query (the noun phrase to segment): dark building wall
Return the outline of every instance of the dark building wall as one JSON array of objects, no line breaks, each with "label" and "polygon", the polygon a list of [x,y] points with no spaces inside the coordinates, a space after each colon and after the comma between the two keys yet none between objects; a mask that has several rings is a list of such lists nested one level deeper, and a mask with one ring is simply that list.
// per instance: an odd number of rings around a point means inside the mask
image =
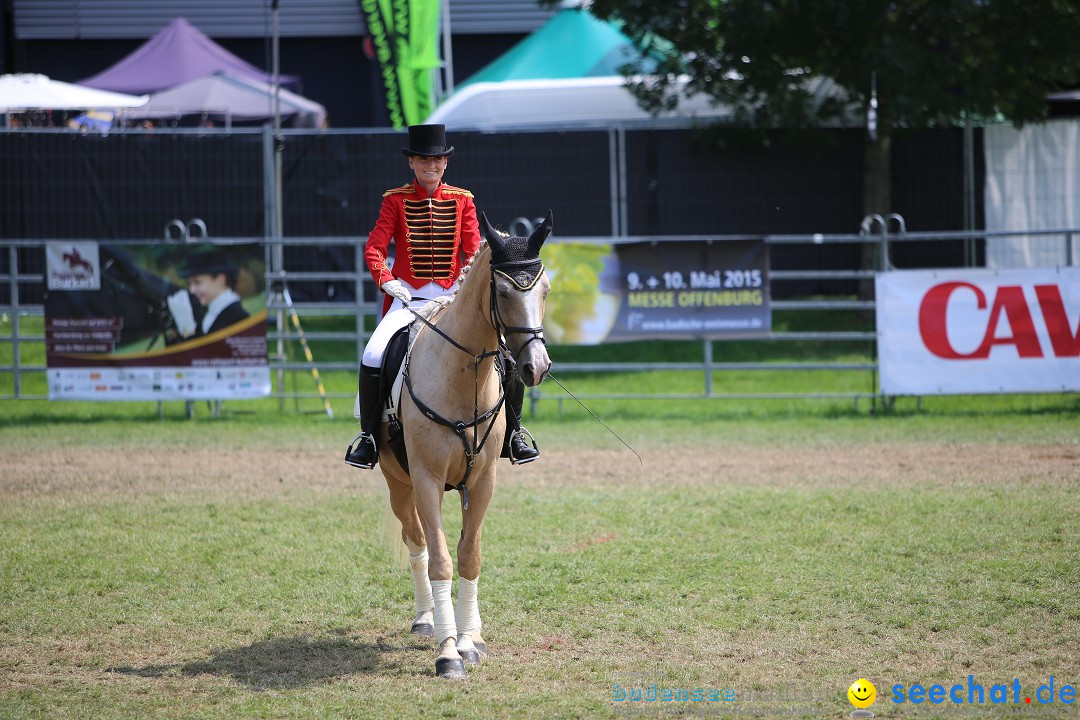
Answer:
[{"label": "dark building wall", "polygon": [[[93,134],[0,132],[0,238],[88,237],[101,239],[158,237],[169,218],[203,217],[214,236],[258,236],[263,234],[263,137],[256,133],[116,133],[103,137]],[[856,233],[862,216],[861,132],[839,129],[812,146],[779,132],[770,134],[768,147],[707,146],[695,130],[639,130],[626,132],[629,235]],[[536,217],[554,208],[562,235],[611,235],[610,137],[606,131],[451,134],[457,150],[447,170],[446,181],[475,191],[478,206],[496,221],[506,223],[518,216]],[[408,142],[403,132],[285,135],[284,165],[285,233],[293,235],[363,235],[372,227],[382,191],[412,180],[401,149]],[[962,228],[962,135],[946,130],[898,133],[894,148],[894,210],[906,217],[908,230],[953,230]],[[976,186],[981,194],[984,174],[981,162],[977,165]]]}]

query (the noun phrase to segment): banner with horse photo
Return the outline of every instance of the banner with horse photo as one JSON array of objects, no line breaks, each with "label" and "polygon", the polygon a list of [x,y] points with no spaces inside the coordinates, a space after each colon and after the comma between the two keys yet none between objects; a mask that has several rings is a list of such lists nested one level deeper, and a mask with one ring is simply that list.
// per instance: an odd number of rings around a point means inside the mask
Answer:
[{"label": "banner with horse photo", "polygon": [[552,343],[585,345],[651,339],[751,338],[767,336],[771,331],[768,248],[762,240],[665,241],[616,244],[548,243],[541,254],[553,281],[545,318],[545,332]]},{"label": "banner with horse photo", "polygon": [[270,394],[270,377],[267,357],[265,264],[262,246],[255,244],[221,246],[161,244],[122,245],[83,241],[46,243],[45,333],[49,394],[51,400],[207,400],[262,397]]}]

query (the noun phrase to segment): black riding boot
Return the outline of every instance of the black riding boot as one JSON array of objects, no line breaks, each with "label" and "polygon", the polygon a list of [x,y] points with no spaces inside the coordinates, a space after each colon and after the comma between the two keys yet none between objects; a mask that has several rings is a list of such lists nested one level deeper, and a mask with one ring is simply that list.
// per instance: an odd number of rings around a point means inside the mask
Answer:
[{"label": "black riding boot", "polygon": [[502,456],[510,459],[512,464],[516,465],[531,462],[539,458],[540,453],[532,436],[528,431],[521,428],[520,420],[522,412],[525,387],[522,381],[514,373],[504,386],[506,414],[506,434]]},{"label": "black riding boot", "polygon": [[346,454],[345,463],[363,469],[371,469],[377,461],[378,455],[375,439],[381,412],[381,369],[362,365],[359,375],[359,392],[361,432],[350,445]]}]

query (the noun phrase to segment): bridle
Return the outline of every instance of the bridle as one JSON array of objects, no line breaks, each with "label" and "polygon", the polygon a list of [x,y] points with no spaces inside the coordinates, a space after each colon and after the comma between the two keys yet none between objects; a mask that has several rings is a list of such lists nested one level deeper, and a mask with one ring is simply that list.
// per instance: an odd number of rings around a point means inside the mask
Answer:
[{"label": "bridle", "polygon": [[[465,477],[455,486],[445,484],[445,490],[457,489],[461,493],[463,509],[468,509],[468,494],[467,483],[476,460],[491,433],[505,400],[504,384],[499,382],[499,397],[495,404],[482,414],[479,409],[479,368],[489,358],[494,358],[495,369],[502,378],[505,372],[512,372],[522,351],[532,342],[538,340],[546,345],[542,326],[534,327],[508,326],[503,322],[497,300],[496,273],[505,277],[520,291],[529,292],[543,274],[544,267],[539,258],[526,260],[491,263],[489,320],[496,332],[497,348],[476,353],[455,340],[414,309],[408,308],[417,319],[454,347],[473,358],[474,378],[474,414],[471,422],[455,421],[445,418],[417,397],[411,382],[408,357],[402,372],[405,385],[418,409],[431,421],[454,430],[462,442],[466,460]],[[531,335],[515,354],[511,354],[504,337],[511,334]],[[519,281],[523,271],[527,272],[536,270],[525,286]],[[487,422],[487,426],[480,438],[480,424]],[[471,427],[473,431],[472,443],[469,442],[468,431]],[[503,361],[509,361],[509,367],[503,367]],[[510,275],[515,270],[517,277]]]},{"label": "bridle", "polygon": [[[544,271],[544,265],[538,258],[523,260],[492,263],[490,285],[490,320],[499,338],[500,347],[506,351],[516,365],[522,352],[535,340],[547,345],[542,326],[527,327],[521,326],[509,326],[502,319],[497,300],[496,275],[500,275],[505,278],[519,291],[528,292],[536,285]],[[505,343],[505,337],[515,334],[522,334],[530,336],[513,355],[509,355],[509,349]]]}]

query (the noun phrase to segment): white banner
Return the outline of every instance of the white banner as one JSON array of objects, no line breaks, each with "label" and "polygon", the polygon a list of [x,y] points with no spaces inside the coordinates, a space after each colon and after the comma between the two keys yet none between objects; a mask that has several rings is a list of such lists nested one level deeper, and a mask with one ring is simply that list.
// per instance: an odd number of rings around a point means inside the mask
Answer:
[{"label": "white banner", "polygon": [[876,303],[881,391],[887,395],[921,395],[1080,391],[1080,267],[1046,269],[898,271],[876,275]]},{"label": "white banner", "polygon": [[[1080,122],[1071,118],[1030,124],[1018,129],[1010,125],[989,125],[984,130],[985,166],[985,228],[992,231],[1046,230],[1077,227],[1080,222],[1080,157],[1076,150],[1080,141]],[[1080,235],[1067,236],[1055,234],[1043,236],[1020,235],[988,238],[986,242],[986,265],[993,268],[1040,267],[1068,264],[1066,257],[1080,258]],[[1071,251],[1065,244],[1072,241]]]},{"label": "white banner", "polygon": [[269,367],[248,367],[200,368],[185,367],[119,368],[112,367],[53,369],[48,370],[50,399],[103,401],[101,400],[183,400],[266,397],[272,390]]}]

